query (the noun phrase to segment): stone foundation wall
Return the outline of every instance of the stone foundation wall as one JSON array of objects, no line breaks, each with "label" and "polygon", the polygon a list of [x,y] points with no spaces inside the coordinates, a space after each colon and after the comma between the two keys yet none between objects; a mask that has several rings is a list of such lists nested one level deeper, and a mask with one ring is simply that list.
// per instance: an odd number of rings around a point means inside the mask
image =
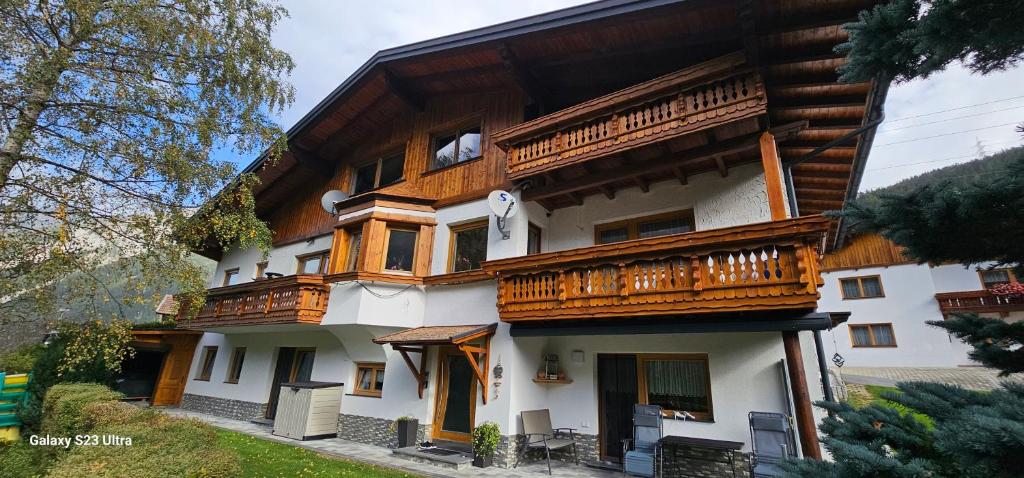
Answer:
[{"label": "stone foundation wall", "polygon": [[[525,435],[510,435],[501,437],[494,459],[494,465],[509,469],[515,464],[523,445],[526,441]],[[575,437],[577,441],[576,450],[580,462],[599,460],[598,445],[598,436],[576,433]],[[560,450],[552,451],[551,456],[552,460],[557,460],[569,463],[576,463],[572,448],[568,447]],[[530,450],[523,459],[523,463],[527,463],[545,459],[545,453],[541,450]]]},{"label": "stone foundation wall", "polygon": [[664,449],[663,461],[664,465],[663,476],[667,477],[676,476],[683,476],[708,478],[731,477],[735,468],[735,477],[746,478],[750,477],[750,459],[749,454],[738,451],[734,453],[734,460],[730,463],[728,453],[719,451],[691,448],[676,447],[678,448]]},{"label": "stone foundation wall", "polygon": [[183,397],[180,408],[238,420],[251,420],[264,417],[267,404],[191,394],[186,393]]},{"label": "stone foundation wall", "polygon": [[[338,425],[338,438],[394,449],[397,448],[397,430],[392,427],[393,420],[355,415],[345,414],[339,414]],[[417,430],[417,444],[425,441],[430,435],[430,426],[420,423]]]}]

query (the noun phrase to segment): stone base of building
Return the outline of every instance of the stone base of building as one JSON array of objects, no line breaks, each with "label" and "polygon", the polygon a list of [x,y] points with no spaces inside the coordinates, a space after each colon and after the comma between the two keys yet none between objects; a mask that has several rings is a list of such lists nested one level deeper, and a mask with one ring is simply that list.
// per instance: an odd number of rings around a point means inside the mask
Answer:
[{"label": "stone base of building", "polygon": [[686,476],[704,478],[712,478],[736,476],[742,478],[750,478],[750,454],[738,451],[733,454],[731,461],[729,453],[705,449],[681,447],[663,450],[663,476]]},{"label": "stone base of building", "polygon": [[[345,414],[339,414],[338,425],[338,438],[394,449],[398,444],[398,434],[393,420],[355,415]],[[425,441],[430,435],[430,425],[419,424],[417,431],[417,444]]]},{"label": "stone base of building", "polygon": [[[494,465],[505,468],[509,468],[515,465],[526,439],[525,435],[502,436],[494,457]],[[575,437],[577,441],[576,450],[580,462],[599,460],[597,435],[575,433]],[[569,463],[576,463],[572,448],[561,449],[551,452],[551,459]],[[523,463],[527,463],[546,459],[546,456],[542,450],[530,450],[523,459]]]},{"label": "stone base of building", "polygon": [[180,408],[222,417],[247,421],[264,417],[267,404],[199,395],[185,393],[183,397]]}]

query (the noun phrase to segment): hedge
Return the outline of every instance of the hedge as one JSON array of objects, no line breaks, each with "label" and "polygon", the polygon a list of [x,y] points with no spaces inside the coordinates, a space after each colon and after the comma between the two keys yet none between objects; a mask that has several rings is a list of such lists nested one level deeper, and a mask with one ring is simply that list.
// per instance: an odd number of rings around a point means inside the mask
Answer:
[{"label": "hedge", "polygon": [[4,372],[8,374],[18,374],[31,372],[37,360],[41,353],[43,345],[33,344],[6,353],[0,354],[0,372]]},{"label": "hedge", "polygon": [[56,384],[46,393],[43,405],[42,434],[57,437],[72,437],[89,431],[87,426],[85,409],[89,405],[94,403],[116,401],[124,396],[100,384],[83,383]]}]

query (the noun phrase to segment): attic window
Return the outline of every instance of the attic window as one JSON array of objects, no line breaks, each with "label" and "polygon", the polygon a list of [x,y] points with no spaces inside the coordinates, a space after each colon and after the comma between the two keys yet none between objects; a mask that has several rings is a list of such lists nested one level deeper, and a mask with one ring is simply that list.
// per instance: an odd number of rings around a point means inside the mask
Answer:
[{"label": "attic window", "polygon": [[438,135],[433,138],[433,160],[432,169],[438,169],[481,157],[481,129],[478,124],[471,127],[464,128]]},{"label": "attic window", "polygon": [[399,182],[403,177],[405,155],[403,150],[377,159],[372,162],[355,168],[353,174],[353,184],[352,188],[353,194],[358,194]]}]

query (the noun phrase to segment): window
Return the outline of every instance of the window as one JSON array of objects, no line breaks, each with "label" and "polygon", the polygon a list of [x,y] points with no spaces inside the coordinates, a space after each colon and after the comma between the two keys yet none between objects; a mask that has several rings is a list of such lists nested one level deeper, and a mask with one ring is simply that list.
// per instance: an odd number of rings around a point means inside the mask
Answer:
[{"label": "window", "polygon": [[463,128],[443,134],[434,136],[432,144],[433,163],[432,170],[445,167],[481,157],[481,129],[479,124],[468,128]]},{"label": "window", "polygon": [[527,241],[527,255],[541,253],[541,241],[542,233],[541,228],[531,223],[528,224]]},{"label": "window", "polygon": [[369,164],[365,164],[354,169],[352,190],[353,195],[358,194],[374,189],[395,183],[402,179],[404,166],[405,155],[404,151],[385,156],[377,159]]},{"label": "window", "polygon": [[630,240],[690,232],[695,231],[693,210],[684,210],[675,212],[644,217],[610,223],[595,225],[595,243],[600,244],[605,244]]},{"label": "window", "polygon": [[207,346],[203,348],[203,355],[195,380],[209,381],[211,376],[217,353],[217,346]]},{"label": "window", "polygon": [[239,281],[239,268],[232,268],[234,269],[225,270],[223,282],[222,286],[228,286],[237,284]]},{"label": "window", "polygon": [[246,347],[236,347],[232,354],[225,382],[236,384],[238,383],[246,352]]},{"label": "window", "polygon": [[297,274],[326,274],[329,261],[329,250],[325,250],[305,255],[297,256],[298,264]]},{"label": "window", "polygon": [[385,242],[384,271],[389,272],[412,273],[415,255],[416,240],[418,235],[416,231],[404,229],[388,227]]},{"label": "window", "polygon": [[268,265],[268,261],[264,261],[257,263],[256,270],[255,279],[261,279],[265,278],[265,275],[267,271]]},{"label": "window", "polygon": [[851,340],[853,347],[896,347],[896,343],[893,329],[891,323],[885,323],[883,324],[867,324],[849,325]]},{"label": "window", "polygon": [[708,360],[706,355],[660,354],[638,355],[639,398],[642,403],[660,405],[667,414],[676,411],[687,411],[700,421],[713,421]]},{"label": "window", "polygon": [[356,386],[353,394],[379,397],[381,396],[384,382],[385,364],[381,363],[357,363]]},{"label": "window", "polygon": [[486,220],[452,227],[451,232],[449,259],[449,272],[459,272],[480,269],[482,261],[486,260],[488,228],[488,221]]},{"label": "window", "polygon": [[999,285],[1017,282],[1016,278],[1011,269],[1005,268],[998,269],[979,270],[979,274],[984,288],[990,288]]},{"label": "window", "polygon": [[856,299],[884,297],[884,295],[879,276],[866,276],[864,277],[855,277],[840,279],[841,292],[843,299]]},{"label": "window", "polygon": [[289,376],[290,382],[307,382],[311,380],[311,375],[315,354],[315,349],[311,348],[296,349],[292,364],[292,368]]},{"label": "window", "polygon": [[357,269],[362,239],[362,228],[355,228],[347,231],[348,235],[348,241],[344,267],[344,271],[349,272],[354,271]]}]

